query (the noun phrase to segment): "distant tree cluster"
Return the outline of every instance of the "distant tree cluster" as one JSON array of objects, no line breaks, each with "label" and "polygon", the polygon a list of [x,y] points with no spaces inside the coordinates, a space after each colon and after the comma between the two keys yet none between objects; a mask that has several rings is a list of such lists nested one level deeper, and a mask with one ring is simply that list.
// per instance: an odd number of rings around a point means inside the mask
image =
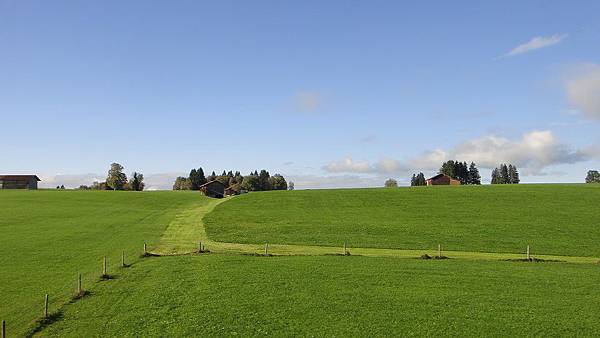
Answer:
[{"label": "distant tree cluster", "polygon": [[492,171],[491,184],[519,184],[520,182],[519,174],[516,166],[509,164],[501,164],[499,168],[494,168]]},{"label": "distant tree cluster", "polygon": [[412,178],[411,179],[411,186],[426,186],[427,184],[424,174],[421,172],[418,174],[413,174]]},{"label": "distant tree cluster", "polygon": [[444,162],[439,170],[439,174],[444,174],[452,178],[460,181],[461,185],[481,185],[481,177],[478,169],[475,163],[473,162],[469,165],[465,162],[450,160],[445,162]]},{"label": "distant tree cluster", "polygon": [[586,177],[585,182],[588,183],[600,183],[600,172],[596,170],[589,170]]},{"label": "distant tree cluster", "polygon": [[[256,191],[279,190],[288,190],[288,185],[285,179],[282,175],[278,174],[271,176],[268,171],[264,170],[251,172],[248,176],[242,176],[239,171],[223,171],[221,175],[217,175],[214,171],[206,178],[202,168],[192,169],[188,177],[177,177],[173,186],[173,190],[198,190],[204,184],[216,180],[224,184],[226,188],[232,187],[237,190]],[[293,190],[293,183],[290,181],[290,190]]]},{"label": "distant tree cluster", "polygon": [[389,188],[394,188],[398,187],[398,184],[396,180],[391,178],[385,181],[384,186],[384,187]]},{"label": "distant tree cluster", "polygon": [[107,176],[106,181],[102,182],[95,181],[91,186],[84,185],[80,185],[79,190],[120,190],[143,191],[145,186],[143,174],[134,171],[131,176],[131,180],[129,180],[123,171],[124,167],[118,163],[112,163]]}]

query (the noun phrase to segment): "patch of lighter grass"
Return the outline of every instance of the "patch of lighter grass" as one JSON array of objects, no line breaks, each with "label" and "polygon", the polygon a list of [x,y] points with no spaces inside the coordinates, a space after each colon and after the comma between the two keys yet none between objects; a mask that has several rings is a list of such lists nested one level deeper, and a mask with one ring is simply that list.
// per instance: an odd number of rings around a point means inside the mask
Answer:
[{"label": "patch of lighter grass", "polygon": [[[155,254],[164,255],[177,255],[193,253],[197,251],[199,242],[213,253],[249,254],[285,256],[318,256],[343,254],[343,242],[339,247],[316,245],[294,245],[259,243],[255,244],[220,242],[214,241],[208,238],[203,220],[206,215],[213,211],[216,206],[232,198],[210,200],[206,203],[181,210],[170,223],[161,237],[158,245],[150,251]],[[437,250],[404,249],[358,248],[348,247],[350,255],[377,257],[415,258],[425,254],[433,256],[438,254]],[[525,254],[511,253],[477,252],[444,250],[443,254],[451,258],[469,260],[512,260],[525,258]],[[593,264],[597,262],[599,258],[591,257],[563,256],[554,255],[535,255],[536,258],[546,260],[555,260],[573,263]]]},{"label": "patch of lighter grass", "polygon": [[199,242],[208,243],[208,238],[202,220],[204,216],[213,210],[215,206],[225,201],[227,199],[213,199],[204,204],[196,205],[180,210],[169,224],[161,236],[158,245],[154,248],[150,248],[152,253],[163,255],[173,255],[190,253],[197,249]]}]

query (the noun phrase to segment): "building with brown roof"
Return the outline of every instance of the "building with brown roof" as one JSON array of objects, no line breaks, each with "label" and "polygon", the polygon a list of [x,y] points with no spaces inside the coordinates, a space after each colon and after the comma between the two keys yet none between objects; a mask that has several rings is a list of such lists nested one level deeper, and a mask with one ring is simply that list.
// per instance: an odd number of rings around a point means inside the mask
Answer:
[{"label": "building with brown roof", "polygon": [[206,183],[200,186],[199,189],[205,196],[216,198],[223,198],[225,193],[225,185],[219,181],[217,180],[213,180],[211,181]]},{"label": "building with brown roof", "polygon": [[439,174],[426,180],[427,184],[427,186],[438,185],[461,185],[460,181],[452,178],[451,177],[444,174]]},{"label": "building with brown roof", "polygon": [[38,183],[36,182],[42,181],[35,175],[0,175],[0,189],[38,189]]}]

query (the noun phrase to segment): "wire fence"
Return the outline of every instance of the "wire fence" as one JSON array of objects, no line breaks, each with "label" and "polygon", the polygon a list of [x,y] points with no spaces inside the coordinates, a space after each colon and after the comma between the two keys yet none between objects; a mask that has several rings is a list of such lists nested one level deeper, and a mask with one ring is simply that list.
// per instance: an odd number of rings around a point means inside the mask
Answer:
[{"label": "wire fence", "polygon": [[45,291],[31,295],[31,301],[21,304],[10,304],[9,318],[0,318],[1,322],[0,332],[1,338],[26,336],[30,337],[54,321],[62,318],[65,306],[93,294],[93,290],[100,283],[110,282],[112,278],[125,272],[126,268],[141,261],[144,257],[149,255],[151,248],[156,247],[154,243],[145,243],[140,243],[139,248],[130,248],[126,250],[112,250],[104,256],[94,257],[95,262],[85,267],[73,267],[73,273],[69,273],[68,278],[60,278],[61,282],[48,281],[45,286],[38,288]]}]

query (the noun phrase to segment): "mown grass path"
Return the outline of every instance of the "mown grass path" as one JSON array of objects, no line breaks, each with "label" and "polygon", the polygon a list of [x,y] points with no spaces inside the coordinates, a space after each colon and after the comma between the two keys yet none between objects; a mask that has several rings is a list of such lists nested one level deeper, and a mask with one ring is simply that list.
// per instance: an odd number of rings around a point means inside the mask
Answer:
[{"label": "mown grass path", "polygon": [[[219,242],[208,238],[203,219],[218,205],[232,199],[212,200],[208,203],[183,210],[172,220],[161,237],[158,245],[151,252],[158,255],[179,255],[196,253],[198,242],[202,242],[211,253],[261,254],[265,253],[265,243],[252,244]],[[304,245],[268,244],[268,255],[300,255],[311,256],[336,255],[343,254],[343,242],[338,247],[328,246]],[[380,257],[417,258],[424,254],[435,257],[438,253],[437,248],[426,250],[418,249],[414,250],[348,247],[347,250],[353,255]],[[514,260],[526,258],[525,247],[522,253],[473,252],[467,251],[443,250],[442,254],[450,258],[473,260]],[[535,253],[535,248],[532,248],[532,256],[539,259],[575,263],[591,264],[599,262],[599,258],[593,257],[566,256],[558,255],[539,255]]]}]

